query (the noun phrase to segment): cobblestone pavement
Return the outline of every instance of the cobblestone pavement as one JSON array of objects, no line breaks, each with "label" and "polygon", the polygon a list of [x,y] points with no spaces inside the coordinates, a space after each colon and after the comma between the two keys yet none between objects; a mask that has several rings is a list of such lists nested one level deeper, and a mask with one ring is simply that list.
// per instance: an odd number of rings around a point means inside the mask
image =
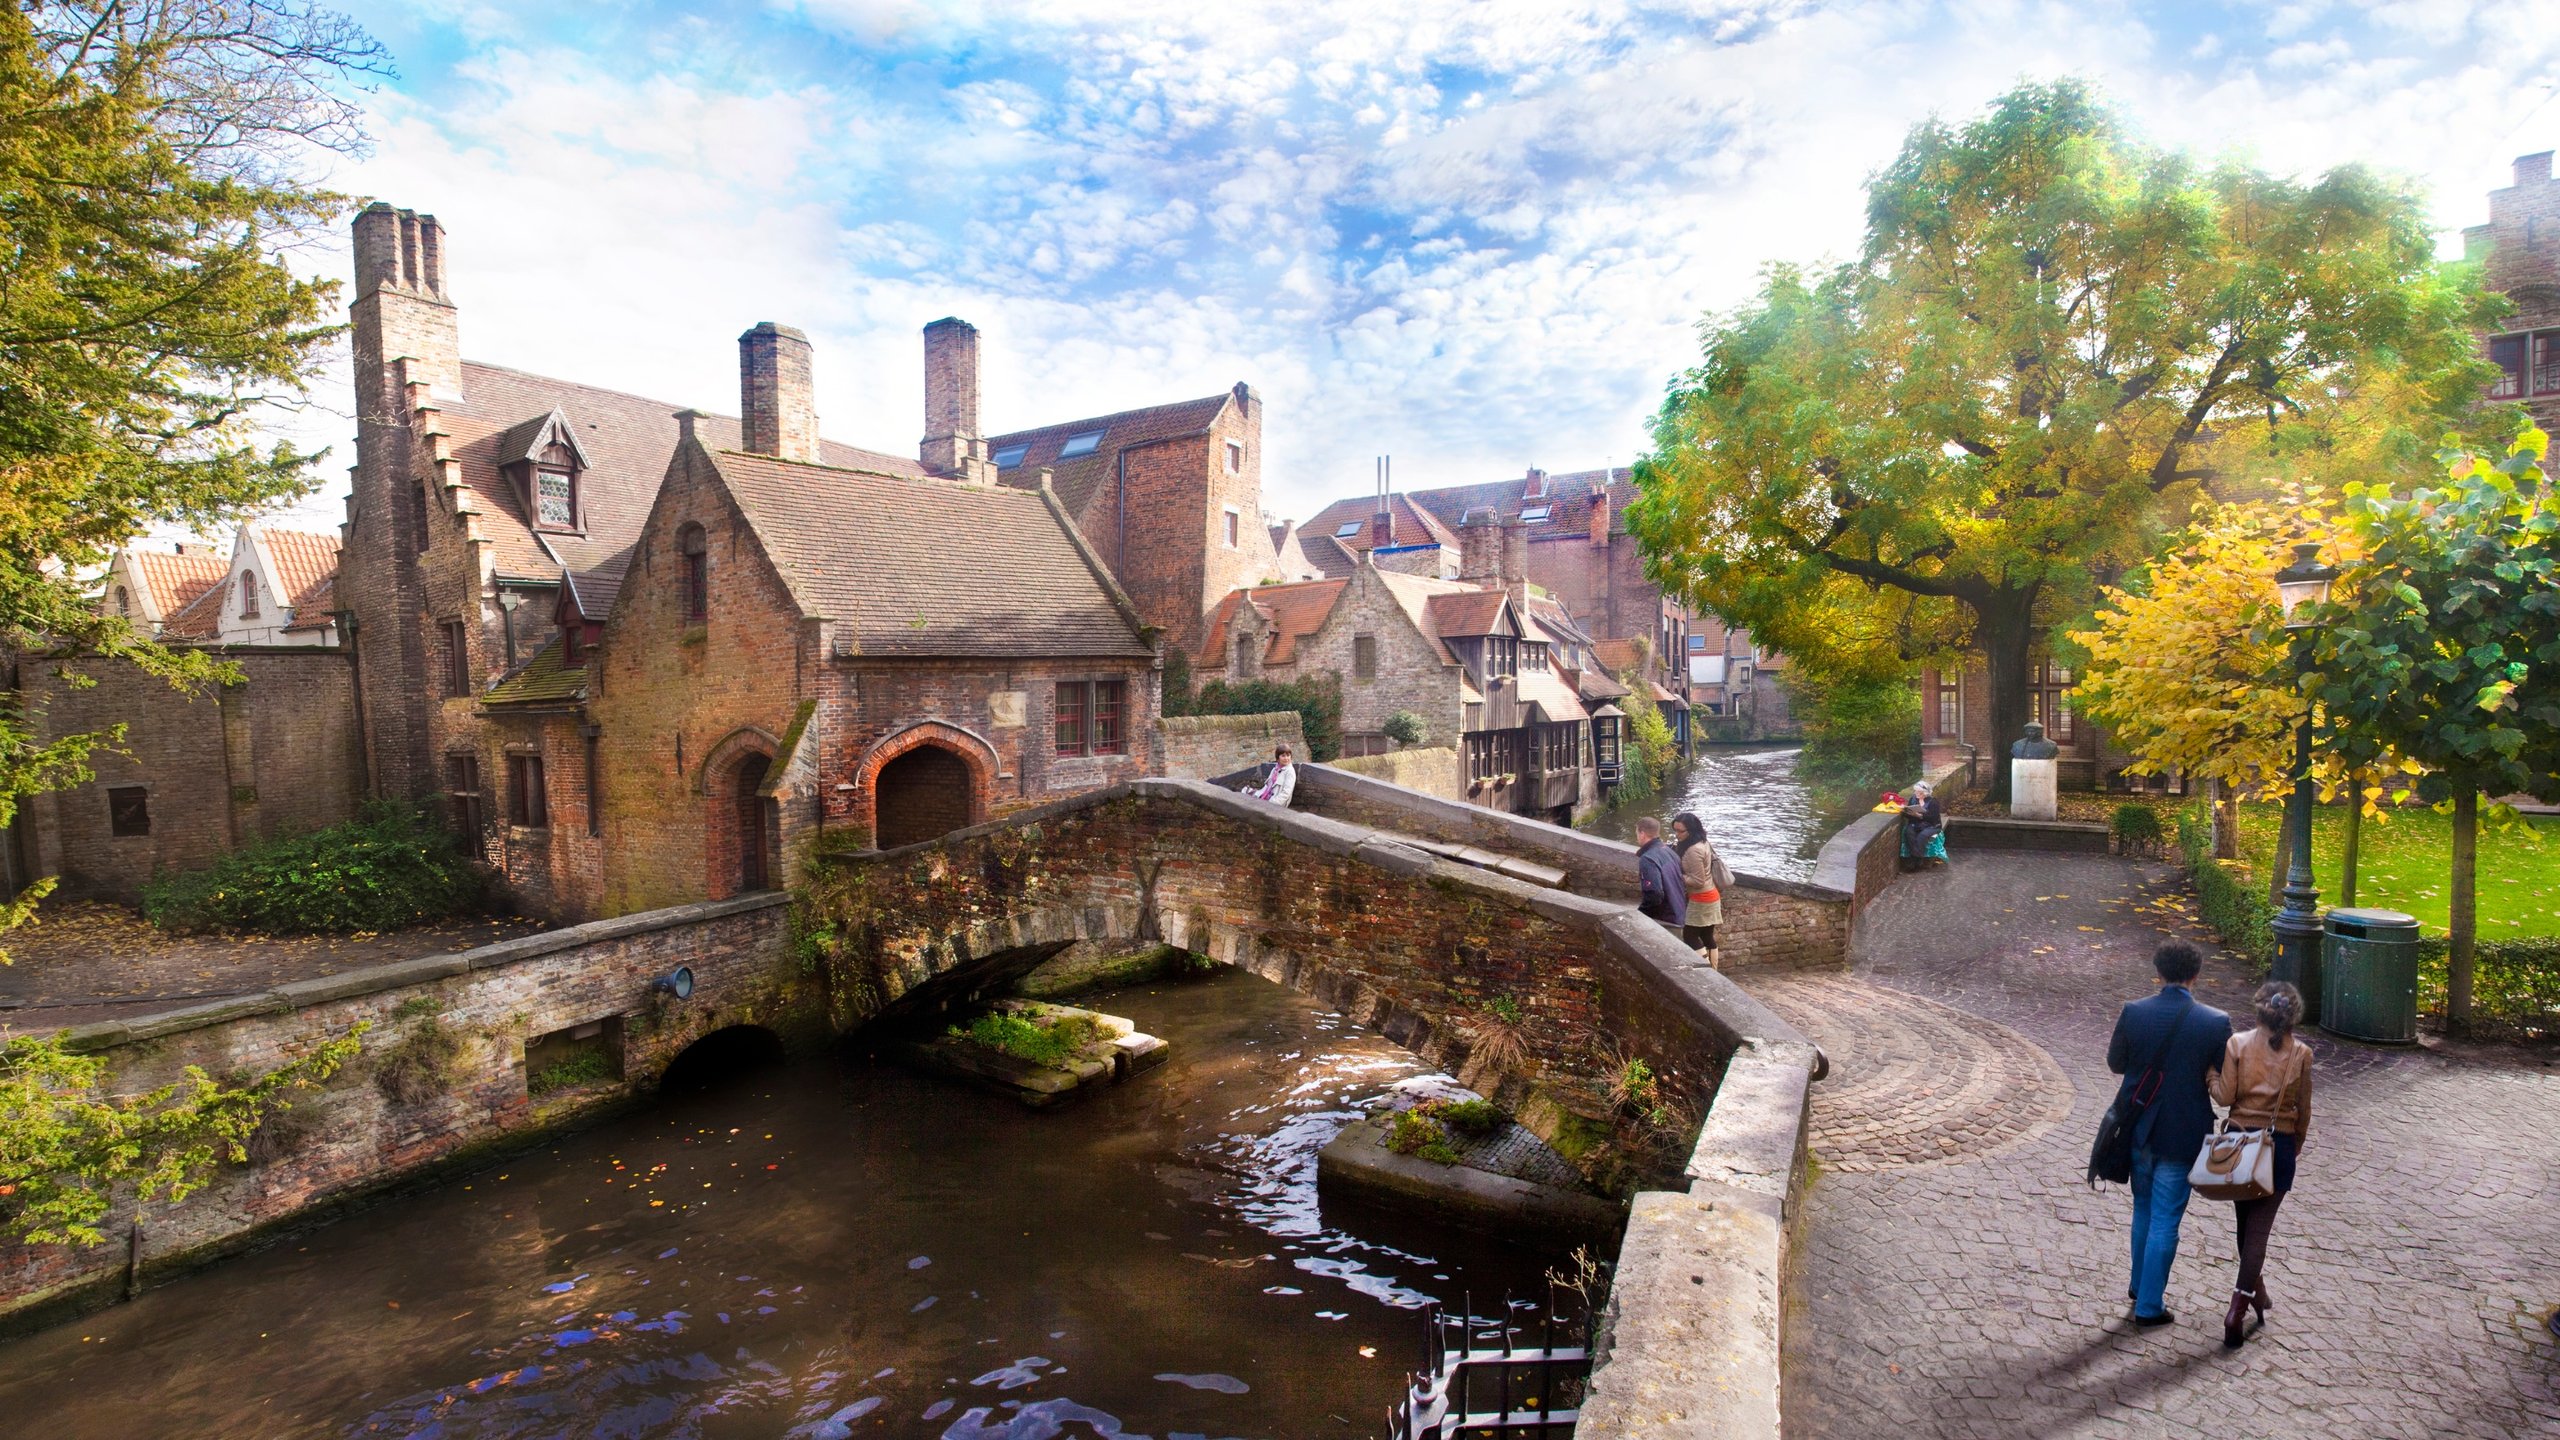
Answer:
[{"label": "cobblestone pavement", "polygon": [[[1903,878],[1863,922],[1853,979],[1815,986],[1781,977],[1743,982],[1837,1049],[1814,1129],[1826,1163],[1812,1190],[1786,1357],[1790,1434],[1821,1437],[2273,1437],[2560,1436],[2560,1351],[2540,1323],[2560,1298],[2560,1066],[2533,1054],[2369,1047],[2313,1036],[2320,1065],[2313,1130],[2269,1253],[2269,1325],[2235,1355],[2219,1345],[2235,1262],[2228,1205],[2193,1203],[2168,1294],[2177,1325],[2135,1334],[2124,1319],[2129,1202],[2121,1186],[2093,1194],[2080,1183],[2089,1135],[2114,1088],[2102,1055],[2117,1006],[2152,989],[2147,956],[2165,933],[2199,938],[2182,878],[2173,868],[2104,858],[2002,856]],[[1907,1097],[1912,1085],[1970,1096],[1980,1075],[2035,1073],[2034,1056],[1986,1061],[1979,1047],[2002,1044],[2003,1027],[2049,1055],[2074,1091],[2061,1124],[2024,1123],[2002,1150],[1949,1099]],[[2216,953],[2200,987],[2205,1000],[2245,1015],[2248,980],[2232,958]],[[1925,1111],[1965,1155],[1949,1161],[1931,1137],[1879,1138]],[[1998,1022],[1997,1028],[1950,1027],[1909,996]],[[1867,1016],[1842,1003],[1863,982],[1880,996]],[[1868,1056],[1900,1076],[1886,1084],[1861,1079]],[[1920,1033],[1943,1063],[1916,1062]]]},{"label": "cobblestone pavement", "polygon": [[0,938],[14,962],[0,969],[0,1034],[28,1034],[105,1019],[128,1019],[194,1003],[382,963],[470,949],[546,928],[539,922],[513,917],[461,918],[389,933],[340,936],[168,936],[127,908],[96,902],[47,902],[38,907],[36,923]]}]

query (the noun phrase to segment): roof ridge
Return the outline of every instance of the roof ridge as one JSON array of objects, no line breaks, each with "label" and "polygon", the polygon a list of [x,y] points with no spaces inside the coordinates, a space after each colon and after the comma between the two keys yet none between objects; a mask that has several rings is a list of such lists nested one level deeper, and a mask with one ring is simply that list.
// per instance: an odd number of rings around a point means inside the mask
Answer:
[{"label": "roof ridge", "polygon": [[1107,414],[1045,423],[989,435],[985,438],[990,445],[997,441],[1044,431],[1099,424],[1106,427],[1113,422],[1130,417],[1214,402],[1222,404],[1233,398],[1233,390],[1225,390],[1212,395],[1139,406]]}]

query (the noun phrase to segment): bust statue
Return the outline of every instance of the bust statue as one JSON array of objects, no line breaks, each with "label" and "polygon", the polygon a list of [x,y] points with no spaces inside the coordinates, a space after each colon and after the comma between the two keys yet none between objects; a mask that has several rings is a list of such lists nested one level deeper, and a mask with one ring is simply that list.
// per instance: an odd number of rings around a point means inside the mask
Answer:
[{"label": "bust statue", "polygon": [[2058,744],[2046,738],[2041,722],[2029,721],[2025,726],[2024,735],[2009,748],[2012,759],[2047,760],[2055,758],[2059,752]]}]

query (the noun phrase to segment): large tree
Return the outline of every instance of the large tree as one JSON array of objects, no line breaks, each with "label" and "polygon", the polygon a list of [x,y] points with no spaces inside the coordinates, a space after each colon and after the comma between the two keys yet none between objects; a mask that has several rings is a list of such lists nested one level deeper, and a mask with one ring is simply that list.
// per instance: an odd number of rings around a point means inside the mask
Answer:
[{"label": "large tree", "polygon": [[2413,466],[2474,407],[2488,376],[2472,328],[2496,312],[2467,270],[2438,266],[2427,212],[2410,189],[2351,166],[2303,184],[2232,162],[2210,168],[2139,142],[2079,83],[2021,86],[1969,125],[1921,124],[1870,187],[1866,239],[1856,260],[1826,269],[1774,268],[1755,301],[1703,325],[1704,363],[1677,380],[1656,421],[1631,518],[1660,581],[1817,667],[1872,668],[1881,645],[1901,664],[1974,650],[1988,666],[1995,735],[2016,736],[2031,713],[2030,668],[2045,629],[2086,615],[2098,585],[2145,559],[2201,498],[2236,496],[2268,477]]},{"label": "large tree", "polygon": [[[0,653],[125,660],[183,686],[220,679],[222,668],[201,652],[160,646],[90,600],[95,574],[116,548],[156,525],[211,528],[309,489],[312,458],[256,434],[261,406],[299,401],[325,358],[331,285],[293,274],[280,251],[342,210],[340,199],[296,176],[296,158],[353,141],[342,80],[381,68],[381,52],[340,16],[267,0],[17,5],[0,22],[0,392]],[[118,729],[48,738],[0,694],[0,828],[24,796],[85,779],[88,754],[121,738]],[[21,920],[48,886],[40,881],[0,910],[0,931]],[[75,674],[86,659],[44,659]]]}]

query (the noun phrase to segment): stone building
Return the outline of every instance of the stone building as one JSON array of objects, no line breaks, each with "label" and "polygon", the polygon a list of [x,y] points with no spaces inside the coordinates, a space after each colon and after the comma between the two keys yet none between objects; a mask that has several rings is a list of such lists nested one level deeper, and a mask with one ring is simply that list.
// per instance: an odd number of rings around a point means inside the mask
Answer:
[{"label": "stone building", "polygon": [[[1373,556],[1380,567],[1419,574],[1453,576],[1464,573],[1464,542],[1459,532],[1469,514],[1486,510],[1515,524],[1525,580],[1560,603],[1584,633],[1605,644],[1628,666],[1617,678],[1658,699],[1684,748],[1694,741],[1690,710],[1698,704],[1687,660],[1706,622],[1648,578],[1640,545],[1624,525],[1625,508],[1636,496],[1630,472],[1622,468],[1551,476],[1533,468],[1517,479],[1412,492],[1381,491],[1367,498],[1338,501],[1296,529],[1308,562],[1328,575],[1347,574],[1360,556]],[[1774,676],[1745,694],[1716,688],[1717,713],[1739,718],[1716,738],[1760,738],[1789,731],[1782,700],[1774,700]],[[1721,644],[1726,634],[1719,622],[1713,632]]]},{"label": "stone building", "polygon": [[[1154,636],[1037,466],[1001,476],[977,417],[976,330],[954,319],[926,327],[926,434],[914,458],[822,440],[814,407],[812,348],[799,332],[767,322],[740,336],[741,416],[732,418],[462,359],[442,231],[431,218],[377,204],[356,220],[359,449],[340,589],[353,623],[374,782],[387,792],[434,800],[480,847],[522,909],[559,918],[592,918],[781,884],[810,845],[908,844],[1019,806],[1145,772],[1157,696]],[[1150,475],[1172,440],[1218,458],[1251,396],[1240,389],[1173,426],[1120,434],[1129,474]]]},{"label": "stone building", "polygon": [[2482,265],[2484,286],[2507,296],[2514,308],[2496,333],[2484,337],[2486,353],[2501,371],[2490,389],[2490,399],[2523,403],[2538,426],[2549,432],[2560,425],[2560,182],[2553,179],[2553,154],[2547,151],[2517,157],[2511,186],[2488,193],[2489,222],[2464,230],[2466,257]]},{"label": "stone building", "polygon": [[1426,745],[1453,745],[1461,754],[1468,797],[1479,804],[1570,824],[1602,799],[1589,697],[1601,704],[1625,694],[1591,659],[1591,640],[1556,606],[1557,635],[1536,618],[1553,601],[1531,594],[1518,571],[1520,536],[1486,511],[1470,518],[1465,578],[1445,578],[1390,569],[1365,550],[1348,576],[1232,590],[1211,614],[1193,660],[1196,675],[1240,680],[1330,677],[1340,686],[1345,753],[1378,753],[1390,747],[1384,729],[1391,716],[1407,711],[1423,720]]}]

